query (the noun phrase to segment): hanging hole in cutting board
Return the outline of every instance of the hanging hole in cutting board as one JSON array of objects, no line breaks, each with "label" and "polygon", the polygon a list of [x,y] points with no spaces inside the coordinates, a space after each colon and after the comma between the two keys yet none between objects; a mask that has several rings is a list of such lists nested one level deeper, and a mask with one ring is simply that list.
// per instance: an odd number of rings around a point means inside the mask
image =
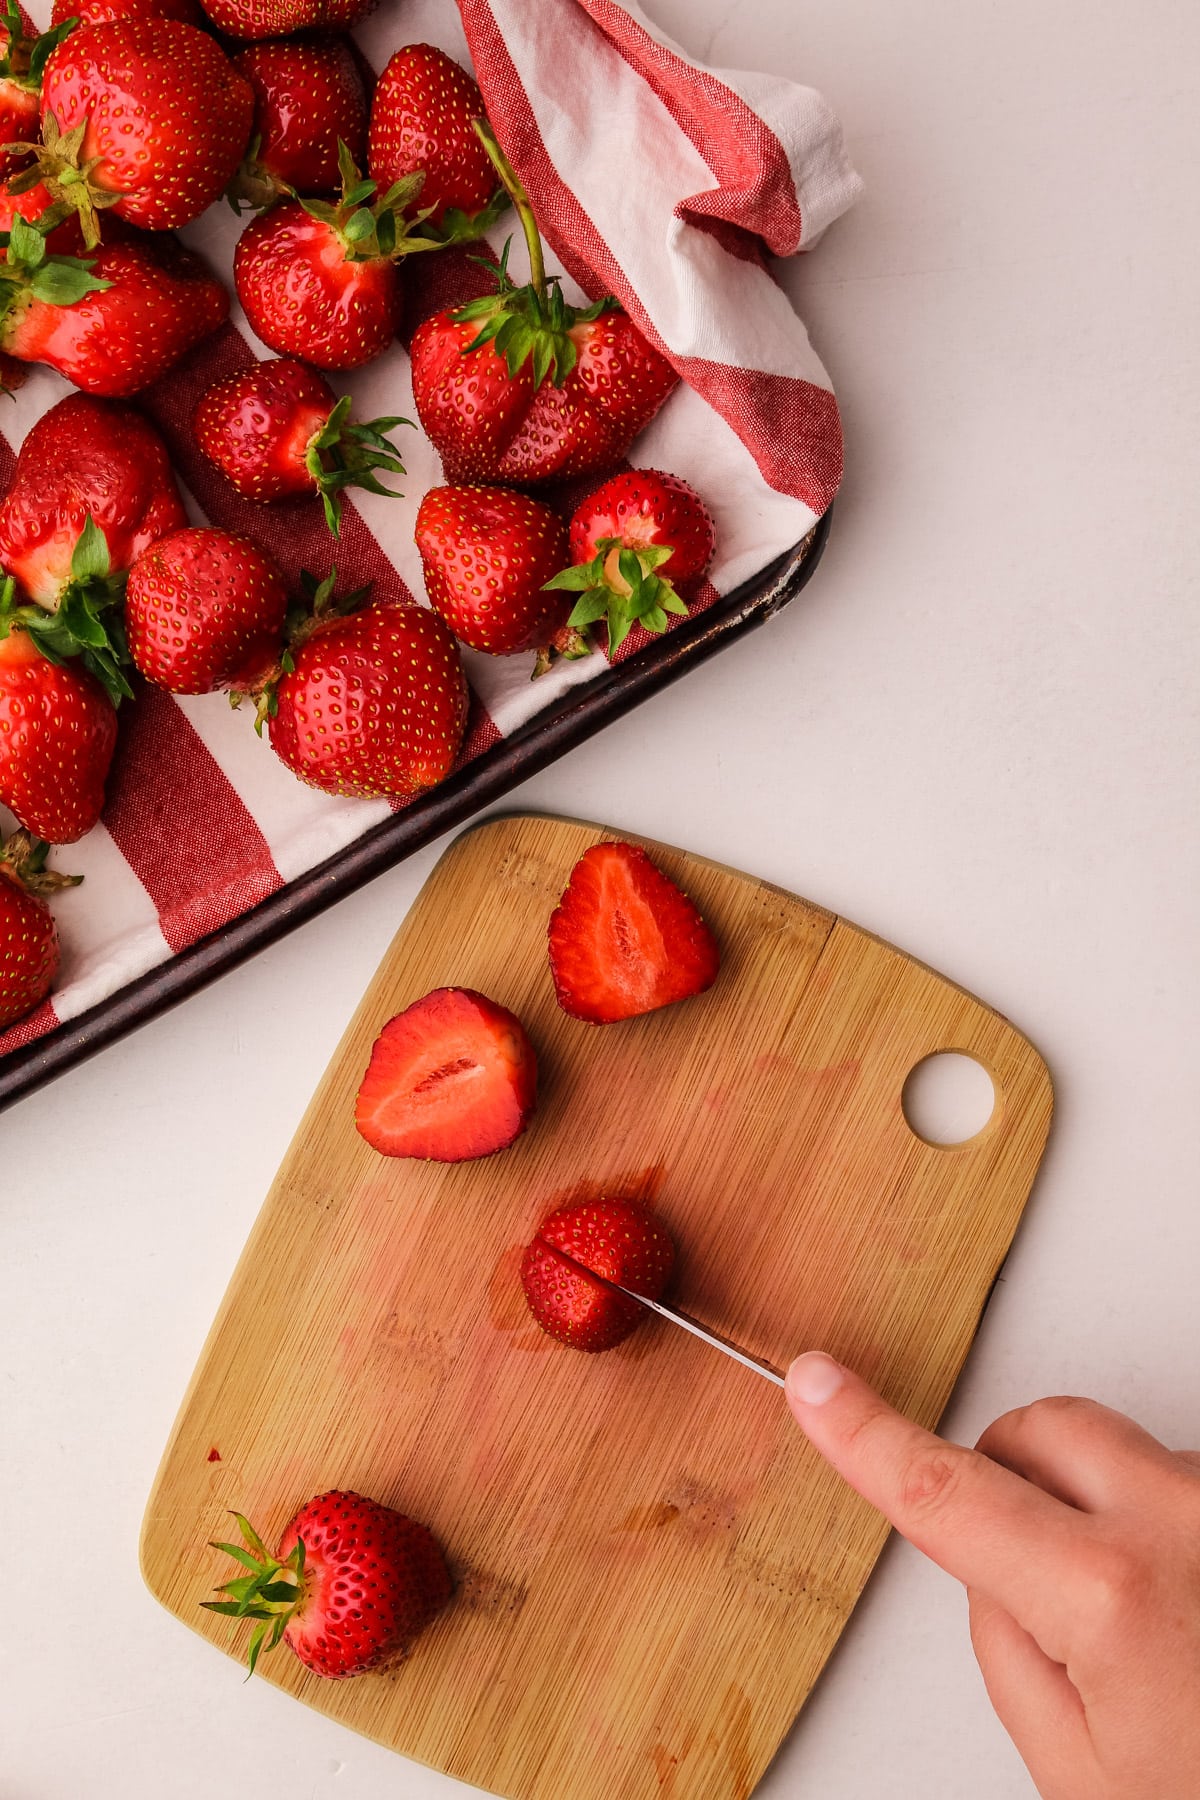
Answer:
[{"label": "hanging hole in cutting board", "polygon": [[905,1081],[901,1098],[903,1112],[910,1129],[925,1142],[938,1147],[959,1147],[982,1133],[994,1114],[998,1095],[990,1073],[976,1058],[959,1052],[945,1051],[928,1056],[913,1067]]}]

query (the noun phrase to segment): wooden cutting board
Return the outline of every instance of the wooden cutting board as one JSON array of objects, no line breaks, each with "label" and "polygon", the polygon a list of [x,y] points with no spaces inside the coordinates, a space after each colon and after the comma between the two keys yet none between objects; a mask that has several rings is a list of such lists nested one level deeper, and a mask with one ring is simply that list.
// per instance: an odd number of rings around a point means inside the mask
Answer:
[{"label": "wooden cutting board", "polygon": [[[883,1544],[887,1527],[808,1450],[777,1389],[663,1322],[651,1321],[615,1352],[587,1357],[543,1337],[526,1313],[517,1275],[522,1247],[552,1205],[603,1190],[652,1197],[680,1245],[679,1305],[776,1366],[811,1345],[842,1357],[912,1416],[933,1425],[943,1410],[1025,1203],[1045,1144],[1053,1097],[1043,1060],[1003,1017],[889,945],[779,888],[654,843],[649,852],[697,901],[723,946],[722,975],[707,995],[639,1020],[597,1029],[557,1010],[544,952],[547,921],[578,855],[608,832],[585,823],[509,816],[468,831],[445,853],[401,928],[308,1109],[232,1280],[167,1447],[143,1526],[142,1565],[151,1592],[195,1630],[238,1655],[247,1633],[197,1606],[233,1568],[206,1540],[229,1535],[228,1507],[247,1512],[271,1542],[309,1495],[334,1486],[355,1489],[425,1520],[444,1543],[458,1585],[454,1603],[391,1673],[323,1682],[282,1649],[261,1662],[262,1677],[380,1742],[497,1794],[537,1800],[739,1800],[751,1792],[818,1676]],[[374,1038],[388,1017],[436,985],[476,986],[521,1015],[540,1057],[539,1113],[525,1136],[500,1156],[451,1167],[381,1159],[356,1135],[352,1102]],[[922,1057],[948,1048],[972,1054],[991,1072],[999,1099],[987,1127],[966,1145],[939,1149],[915,1137],[900,1108],[903,1082]]]}]

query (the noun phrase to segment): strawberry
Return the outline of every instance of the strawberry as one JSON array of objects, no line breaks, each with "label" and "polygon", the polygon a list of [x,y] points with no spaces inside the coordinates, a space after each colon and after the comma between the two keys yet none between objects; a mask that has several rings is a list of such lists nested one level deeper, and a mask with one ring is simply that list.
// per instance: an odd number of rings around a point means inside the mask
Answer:
[{"label": "strawberry", "polygon": [[[614,654],[635,621],[651,632],[664,632],[669,614],[687,615],[686,600],[694,596],[715,552],[715,535],[711,516],[696,491],[679,477],[651,470],[635,469],[612,476],[573,515],[570,527],[571,567],[557,574],[547,584],[552,591],[573,591],[580,596],[568,623],[577,630],[604,616],[607,621],[609,655]],[[657,572],[668,563],[666,574]]]},{"label": "strawberry", "polygon": [[567,607],[559,595],[545,592],[550,577],[563,568],[567,552],[567,532],[558,516],[535,499],[503,489],[478,487],[441,487],[428,490],[418,510],[415,533],[430,602],[462,642],[493,655],[506,655],[533,649],[546,653],[552,644],[574,657],[588,648],[578,633],[565,633]]},{"label": "strawberry", "polygon": [[73,842],[94,826],[103,807],[104,785],[116,743],[116,711],[102,684],[76,662],[58,663],[42,652],[30,631],[0,618],[0,668],[0,800],[33,835],[52,843]]},{"label": "strawberry", "polygon": [[85,24],[101,24],[119,20],[139,20],[153,18],[169,18],[196,26],[201,24],[202,16],[195,0],[54,0],[51,13],[51,24],[55,26],[75,17]]},{"label": "strawberry", "polygon": [[363,180],[347,150],[339,148],[343,195],[335,202],[308,200],[279,203],[251,223],[238,240],[234,261],[235,287],[251,326],[269,347],[325,368],[352,369],[375,359],[390,345],[400,319],[402,296],[397,259],[414,250],[438,248],[436,240],[411,233],[401,211],[419,190],[420,176],[408,177],[377,198],[375,183]]},{"label": "strawberry", "polygon": [[355,1102],[357,1131],[381,1154],[450,1163],[482,1157],[507,1148],[524,1130],[535,1107],[536,1061],[534,1050],[518,1018],[476,990],[450,987],[434,990],[391,1019],[377,1038]]},{"label": "strawberry", "polygon": [[558,1003],[570,1016],[593,1023],[608,1023],[637,1016],[702,992],[716,979],[720,958],[715,940],[691,900],[662,873],[641,848],[621,841],[592,845],[575,866],[549,927],[549,957]]},{"label": "strawberry", "polygon": [[4,10],[0,17],[0,145],[5,147],[0,154],[0,177],[24,166],[29,161],[30,151],[12,149],[15,140],[25,142],[37,135],[40,107],[40,91],[45,64],[50,54],[76,26],[73,18],[53,19],[51,30],[43,34],[30,36],[15,0],[5,0]]},{"label": "strawberry", "polygon": [[283,576],[274,559],[248,539],[215,527],[187,527],[159,539],[133,565],[126,588],[125,620],[131,656],[144,677],[175,693],[200,694],[222,689],[246,689],[275,665],[283,639],[289,600]]},{"label": "strawberry", "polygon": [[49,55],[42,83],[43,138],[31,176],[43,178],[55,199],[78,208],[87,245],[99,243],[98,208],[111,207],[116,215],[146,230],[170,230],[193,221],[220,195],[238,167],[251,131],[254,91],[210,35],[173,18],[141,17],[79,27]]},{"label": "strawberry", "polygon": [[150,384],[228,317],[229,296],[200,260],[168,238],[132,236],[105,245],[84,261],[47,254],[42,235],[16,218],[0,270],[0,349],[22,361],[47,363],[89,394],[124,397]]},{"label": "strawberry", "polygon": [[668,1285],[676,1256],[672,1236],[645,1204],[637,1200],[602,1197],[594,1202],[560,1209],[543,1220],[521,1263],[521,1280],[528,1305],[541,1330],[569,1346],[587,1352],[602,1352],[623,1341],[647,1315],[637,1302],[612,1293],[572,1264],[578,1263],[622,1287],[658,1300]]},{"label": "strawberry", "polygon": [[448,480],[522,485],[604,469],[620,459],[678,382],[676,371],[644,338],[613,298],[607,296],[584,310],[567,304],[556,279],[547,280],[536,224],[523,189],[485,123],[475,124],[516,206],[525,233],[532,274],[531,284],[519,289],[507,278],[507,246],[496,276],[496,291],[426,320],[414,333],[410,350],[414,395],[420,422],[439,453]]},{"label": "strawberry", "polygon": [[332,534],[340,535],[341,492],[352,484],[382,495],[393,495],[374,473],[378,469],[404,474],[403,464],[384,434],[407,420],[386,416],[361,425],[350,418],[351,396],[336,397],[319,374],[291,358],[264,360],[218,381],[203,394],[194,413],[193,427],[199,448],[244,497],[259,502],[320,493]]},{"label": "strawberry", "polygon": [[44,869],[47,845],[23,830],[12,835],[0,848],[0,1031],[28,1013],[45,998],[58,971],[60,956],[57,930],[45,896],[61,887],[78,885],[82,877],[66,877]]},{"label": "strawberry", "polygon": [[234,1557],[249,1573],[216,1589],[227,1599],[200,1603],[217,1614],[257,1620],[247,1651],[251,1674],[263,1649],[285,1641],[303,1664],[322,1677],[343,1678],[361,1674],[396,1660],[450,1598],[452,1583],[443,1555],[429,1528],[396,1511],[352,1492],[330,1491],[307,1501],[285,1530],[274,1558],[244,1516],[234,1513],[246,1547],[216,1541],[211,1547]]},{"label": "strawberry", "polygon": [[215,25],[230,36],[256,39],[278,37],[309,29],[344,30],[368,15],[377,4],[377,0],[201,0],[204,10]]},{"label": "strawberry", "polygon": [[252,43],[235,54],[232,62],[253,88],[255,103],[251,143],[246,160],[235,176],[229,193],[235,204],[242,200],[263,208],[291,191],[307,195],[335,192],[339,187],[338,143],[344,142],[356,162],[361,162],[366,149],[367,102],[359,67],[346,39],[329,36]]},{"label": "strawberry", "polygon": [[14,218],[20,217],[39,228],[44,237],[47,253],[69,256],[76,256],[84,247],[77,213],[69,210],[65,218],[59,218],[62,208],[55,208],[55,222],[44,217],[56,205],[44,184],[40,181],[31,187],[20,183],[20,192],[14,193],[7,180],[0,182],[0,232],[11,233]]},{"label": "strawberry", "polygon": [[427,44],[410,44],[393,53],[377,83],[371,106],[367,170],[382,190],[415,171],[424,173],[420,204],[431,209],[429,225],[441,229],[449,242],[481,237],[509,202],[472,122],[485,114],[481,92],[470,75],[441,50]]},{"label": "strawberry", "polygon": [[315,593],[312,619],[305,623],[284,660],[283,672],[264,697],[271,746],[284,763],[309,784],[337,794],[411,796],[440,782],[453,767],[465,730],[468,694],[455,639],[434,613],[409,605],[376,605],[342,616],[332,610],[332,577]]}]

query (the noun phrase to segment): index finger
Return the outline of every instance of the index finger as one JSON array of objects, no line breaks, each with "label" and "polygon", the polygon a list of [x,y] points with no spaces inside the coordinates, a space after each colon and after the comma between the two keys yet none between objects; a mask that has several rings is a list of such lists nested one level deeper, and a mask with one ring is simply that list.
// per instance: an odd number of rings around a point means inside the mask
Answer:
[{"label": "index finger", "polygon": [[966,1586],[983,1591],[1032,1632],[1049,1656],[1063,1650],[1061,1593],[1064,1573],[1087,1525],[1083,1515],[982,1454],[941,1439],[897,1412],[851,1371],[819,1352],[797,1358],[788,1371],[786,1395],[794,1416],[818,1451],[915,1546]]}]

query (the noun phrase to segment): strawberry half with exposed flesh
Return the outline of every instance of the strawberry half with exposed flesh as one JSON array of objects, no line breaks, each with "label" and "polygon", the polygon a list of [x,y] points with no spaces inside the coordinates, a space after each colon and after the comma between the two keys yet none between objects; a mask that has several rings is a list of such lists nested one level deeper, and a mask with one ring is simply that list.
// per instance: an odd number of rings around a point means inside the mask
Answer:
[{"label": "strawberry half with exposed flesh", "polygon": [[47,996],[59,969],[60,953],[57,929],[45,896],[61,889],[79,884],[83,877],[62,875],[44,868],[48,844],[20,830],[0,846],[0,1031],[27,1014]]},{"label": "strawberry half with exposed flesh", "polygon": [[517,1016],[479,992],[453,987],[434,990],[390,1020],[376,1041],[356,1098],[357,1131],[381,1154],[451,1163],[483,1157],[507,1148],[525,1129],[535,1107],[537,1057]]},{"label": "strawberry half with exposed flesh", "polygon": [[413,388],[420,422],[441,456],[447,480],[523,485],[601,470],[619,461],[679,381],[674,368],[649,344],[611,296],[583,309],[567,305],[556,279],[546,278],[540,240],[525,192],[485,123],[475,125],[521,217],[530,259],[532,282],[519,289],[507,278],[507,245],[496,278],[496,291],[426,320],[413,335],[411,353]]},{"label": "strawberry half with exposed flesh", "polygon": [[247,538],[213,527],[188,526],[160,539],[140,557],[131,570],[126,589],[125,622],[130,652],[140,672],[155,684],[176,693],[199,694],[224,689],[247,689],[278,662],[289,604],[283,575],[273,558]]},{"label": "strawberry half with exposed flesh", "polygon": [[322,1676],[345,1679],[396,1661],[449,1599],[453,1588],[444,1557],[430,1529],[397,1511],[353,1493],[334,1490],[312,1498],[285,1529],[274,1558],[246,1518],[234,1513],[245,1545],[216,1542],[210,1546],[231,1555],[249,1573],[216,1589],[225,1599],[200,1603],[214,1613],[256,1620],[247,1650],[251,1674],[261,1653],[283,1641],[310,1670]]},{"label": "strawberry half with exposed flesh", "polygon": [[29,36],[16,0],[9,0],[0,19],[0,147],[0,175],[6,176],[27,163],[32,153],[27,149],[14,147],[37,137],[42,79],[46,62],[51,53],[75,28],[75,18],[53,19],[50,31]]},{"label": "strawberry half with exposed flesh", "polygon": [[653,470],[635,469],[614,475],[575,511],[570,524],[571,567],[557,574],[547,584],[552,591],[575,592],[580,595],[568,622],[580,630],[599,619],[606,618],[610,658],[636,621],[652,633],[666,630],[668,614],[687,615],[687,600],[695,595],[715,552],[715,534],[711,515],[695,490],[679,477]]},{"label": "strawberry half with exposed flesh", "polygon": [[454,766],[467,721],[468,693],[456,641],[436,614],[412,605],[381,604],[344,614],[335,611],[332,574],[314,594],[312,616],[297,626],[278,679],[263,685],[259,704],[275,754],[302,780],[325,791],[344,795],[409,797],[441,782]]},{"label": "strawberry half with exposed flesh", "polygon": [[82,24],[103,24],[118,20],[139,20],[155,18],[173,19],[195,26],[201,25],[203,17],[195,0],[54,0],[51,13],[51,25],[58,25],[76,17]]},{"label": "strawberry half with exposed flesh", "polygon": [[104,245],[84,260],[48,255],[40,233],[14,219],[0,273],[0,349],[22,361],[46,363],[87,393],[111,397],[126,397],[149,385],[228,318],[230,296],[199,259],[170,239],[136,233]]},{"label": "strawberry half with exposed flesh", "polygon": [[268,207],[285,194],[317,195],[336,192],[340,186],[338,144],[343,141],[357,164],[365,155],[368,110],[360,68],[346,40],[329,36],[288,39],[251,44],[233,55],[234,65],[253,87],[255,102],[252,136],[246,158],[230,186],[229,197],[236,210],[242,200],[257,208]]},{"label": "strawberry half with exposed flesh", "polygon": [[625,1340],[647,1314],[636,1301],[616,1294],[588,1277],[587,1269],[617,1285],[658,1300],[666,1289],[674,1267],[675,1247],[670,1233],[644,1203],[631,1199],[602,1197],[597,1201],[558,1210],[543,1220],[521,1263],[521,1279],[527,1303],[541,1329],[564,1344],[585,1352],[602,1352]]},{"label": "strawberry half with exposed flesh", "polygon": [[605,842],[592,846],[575,866],[549,927],[549,958],[558,1004],[572,1016],[595,1024],[631,1018],[690,997],[710,987],[719,970],[719,953],[716,941],[691,900],[657,867],[642,848],[625,842]]},{"label": "strawberry half with exposed flesh", "polygon": [[438,240],[420,233],[422,214],[405,221],[404,208],[418,196],[420,176],[406,177],[378,198],[374,182],[363,180],[344,146],[340,148],[343,194],[337,202],[310,200],[282,202],[254,220],[239,238],[234,257],[235,288],[252,328],[269,347],[325,368],[352,369],[375,359],[391,344],[400,320],[403,297],[397,261],[411,252],[439,248]]},{"label": "strawberry half with exposed flesh", "polygon": [[0,616],[0,778],[0,800],[30,833],[51,843],[69,843],[81,837],[97,822],[104,804],[104,784],[116,745],[117,713],[103,686],[76,661],[54,662],[39,646],[32,633]]},{"label": "strawberry half with exposed flesh", "polygon": [[528,496],[497,488],[447,486],[427,490],[418,511],[414,537],[423,562],[426,591],[430,602],[460,640],[477,649],[497,656],[539,650],[539,669],[548,663],[551,645],[570,657],[585,653],[588,646],[579,633],[565,631],[569,601],[546,591],[550,576],[564,567],[568,536],[560,518],[547,507]]},{"label": "strawberry half with exposed flesh", "polygon": [[377,469],[403,475],[405,468],[385,434],[408,421],[394,415],[359,424],[350,417],[351,396],[338,400],[320,375],[292,358],[264,360],[218,381],[200,398],[192,424],[199,448],[244,497],[260,503],[320,493],[331,532],[339,536],[342,492],[353,485],[377,494],[399,498],[379,480]]},{"label": "strawberry half with exposed flesh", "polygon": [[257,39],[279,37],[306,30],[345,30],[365,17],[374,9],[379,0],[202,0],[203,9],[218,28],[232,37]]},{"label": "strawberry half with exposed flesh", "polygon": [[508,206],[510,200],[472,123],[485,114],[482,94],[470,75],[441,50],[427,44],[410,44],[393,53],[377,82],[370,112],[368,171],[382,190],[411,173],[424,172],[421,205],[430,209],[428,227],[437,229],[448,243],[480,238]]}]

